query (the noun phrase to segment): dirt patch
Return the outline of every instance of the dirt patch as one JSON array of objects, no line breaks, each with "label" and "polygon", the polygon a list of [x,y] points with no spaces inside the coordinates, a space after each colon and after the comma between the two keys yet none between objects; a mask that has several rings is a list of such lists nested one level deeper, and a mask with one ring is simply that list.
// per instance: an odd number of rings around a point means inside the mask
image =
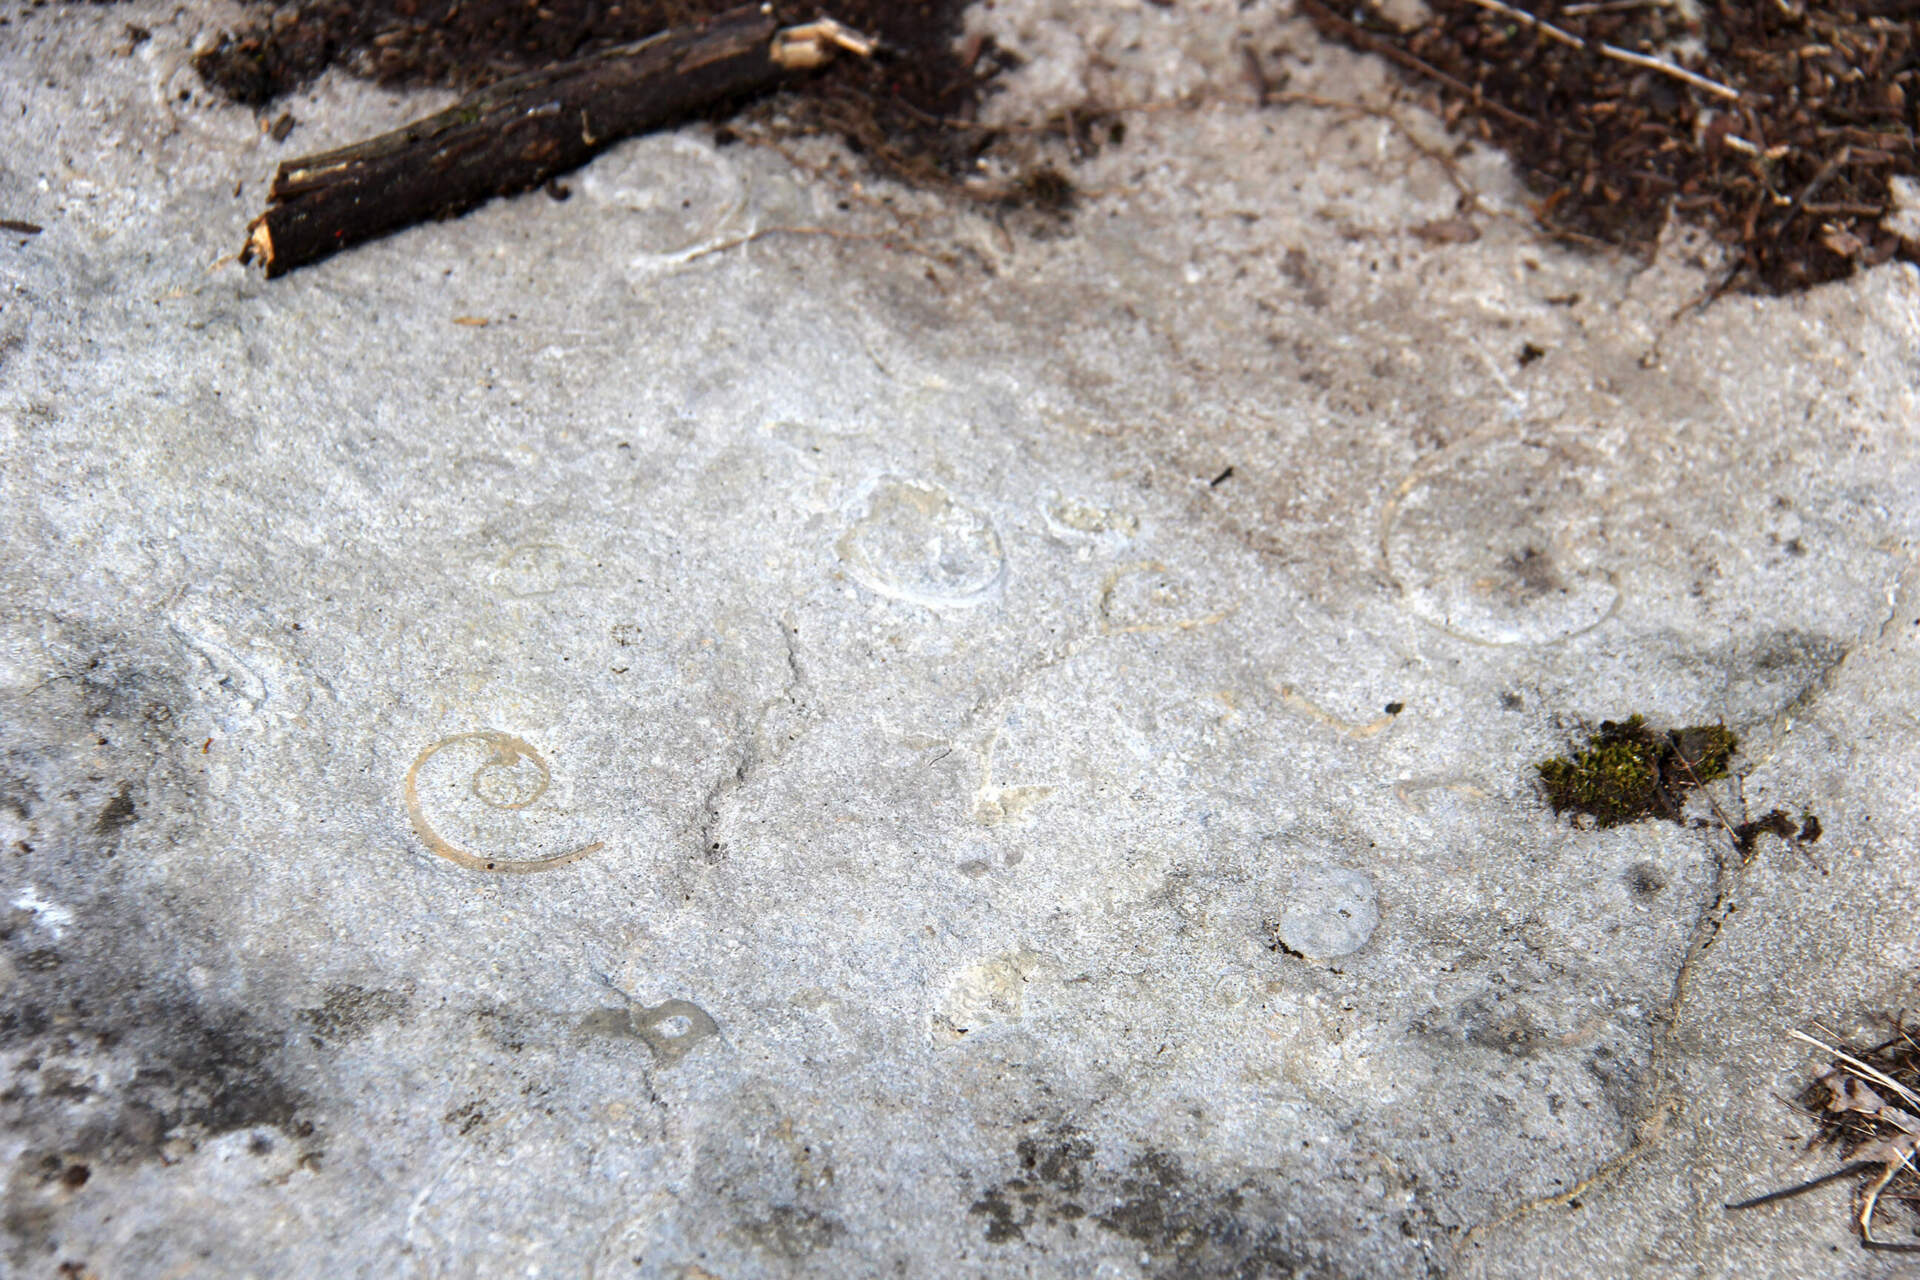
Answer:
[{"label": "dirt patch", "polygon": [[1500,146],[1513,156],[1538,199],[1533,210],[1544,227],[1567,237],[1649,250],[1671,213],[1701,223],[1730,248],[1733,266],[1722,287],[1791,292],[1896,257],[1917,260],[1920,245],[1879,226],[1894,207],[1891,179],[1914,172],[1916,107],[1920,105],[1920,6],[1912,0],[1829,0],[1824,3],[1705,0],[1691,5],[1596,3],[1538,0],[1502,6],[1466,0],[1429,0],[1430,18],[1405,30],[1366,9],[1301,0],[1300,9],[1328,37],[1387,56],[1410,82],[1439,95],[1438,109],[1457,128]]}]

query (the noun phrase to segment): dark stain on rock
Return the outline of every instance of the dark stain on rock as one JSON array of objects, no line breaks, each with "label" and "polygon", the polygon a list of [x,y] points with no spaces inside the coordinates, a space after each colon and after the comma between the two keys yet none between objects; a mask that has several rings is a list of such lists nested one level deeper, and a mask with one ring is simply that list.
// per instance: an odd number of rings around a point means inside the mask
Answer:
[{"label": "dark stain on rock", "polygon": [[442,1117],[443,1122],[457,1127],[459,1134],[466,1137],[476,1128],[484,1124],[487,1118],[484,1108],[478,1100],[473,1100],[459,1107],[449,1109]]},{"label": "dark stain on rock", "polygon": [[1277,1225],[1247,1211],[1247,1197],[1240,1188],[1215,1188],[1192,1183],[1178,1159],[1165,1153],[1150,1151],[1132,1161],[1128,1175],[1120,1180],[1120,1200],[1095,1220],[1100,1226],[1130,1239],[1152,1258],[1157,1275],[1208,1280],[1281,1280],[1306,1274],[1323,1274]]},{"label": "dark stain on rock", "polygon": [[175,1006],[159,1013],[169,1031],[154,1053],[142,1061],[128,1089],[133,1104],[158,1114],[168,1130],[196,1130],[210,1137],[260,1126],[276,1127],[291,1136],[301,1136],[301,1118],[307,1104],[303,1093],[274,1074],[269,1061],[279,1046],[276,1041],[253,1028],[243,1014],[207,1017],[195,1006]]},{"label": "dark stain on rock", "polygon": [[1752,646],[1736,650],[1732,661],[1750,671],[1768,673],[1778,672],[1801,673],[1825,671],[1844,658],[1847,646],[1831,638],[1798,630],[1784,630],[1766,635]]},{"label": "dark stain on rock", "polygon": [[0,1091],[0,1127],[30,1143],[18,1169],[40,1162],[58,1175],[28,1186],[17,1172],[4,1189],[6,1234],[11,1236],[5,1258],[22,1273],[49,1265],[59,1239],[65,1203],[103,1166],[167,1163],[211,1137],[258,1128],[277,1128],[290,1139],[305,1140],[316,1135],[308,1098],[275,1068],[284,1037],[266,1033],[243,1011],[210,1009],[188,1002],[152,998],[99,1005],[80,997],[64,1002],[55,1013],[42,1006],[15,1012],[9,1037],[19,1051]]},{"label": "dark stain on rock", "polygon": [[494,1044],[512,1053],[519,1053],[525,1050],[529,1041],[538,1037],[532,1021],[526,1014],[511,1007],[488,1004],[477,1008],[472,1012],[481,1033]]},{"label": "dark stain on rock", "polygon": [[106,802],[97,815],[94,825],[97,834],[109,835],[135,822],[138,817],[138,809],[133,799],[131,783],[122,783],[116,794]]},{"label": "dark stain on rock", "polygon": [[745,1232],[755,1243],[781,1257],[795,1261],[816,1250],[831,1244],[835,1238],[845,1234],[845,1228],[837,1221],[821,1213],[793,1204],[777,1204],[770,1207],[766,1219],[748,1224]]},{"label": "dark stain on rock", "polygon": [[28,1184],[28,1161],[17,1162],[0,1198],[0,1234],[11,1244],[6,1254],[15,1267],[24,1270],[28,1258],[35,1253],[46,1253],[53,1245],[58,1212],[57,1202],[43,1195],[34,1195]]},{"label": "dark stain on rock", "polygon": [[1003,1244],[1024,1238],[1025,1230],[1033,1222],[1033,1213],[1029,1207],[1024,1213],[1009,1200],[1009,1187],[991,1187],[969,1207],[969,1214],[987,1218],[984,1235],[989,1244]]},{"label": "dark stain on rock", "polygon": [[1472,1002],[1464,1009],[1462,1026],[1466,1042],[1478,1047],[1495,1050],[1519,1058],[1531,1057],[1550,1038],[1524,1008],[1497,1010],[1479,1002]]},{"label": "dark stain on rock", "polygon": [[1653,862],[1643,861],[1633,865],[1627,872],[1625,877],[1629,890],[1638,898],[1650,898],[1661,892],[1669,884],[1669,878],[1665,870]]},{"label": "dark stain on rock", "polygon": [[1156,1260],[1160,1273],[1169,1276],[1230,1276],[1235,1280],[1260,1280],[1269,1276],[1298,1276],[1309,1264],[1283,1237],[1278,1227],[1243,1216],[1244,1198],[1238,1191],[1193,1187],[1179,1160],[1163,1151],[1151,1151],[1136,1158],[1119,1185],[1121,1200],[1093,1221],[1139,1245]]},{"label": "dark stain on rock", "polygon": [[1509,1006],[1496,996],[1492,998],[1473,997],[1449,1009],[1435,1009],[1408,1022],[1409,1035],[1437,1042],[1449,1047],[1464,1044],[1521,1058],[1531,1057],[1553,1038],[1523,1007]]},{"label": "dark stain on rock", "polygon": [[1281,1214],[1263,1188],[1252,1182],[1221,1188],[1190,1177],[1176,1156],[1151,1149],[1133,1158],[1123,1172],[1104,1172],[1095,1166],[1093,1144],[1068,1127],[1043,1137],[1023,1139],[1015,1148],[1021,1172],[988,1188],[968,1207],[971,1215],[985,1218],[984,1237],[992,1245],[1026,1242],[1028,1231],[1047,1226],[1076,1235],[1084,1223],[1131,1242],[1151,1275],[1168,1280],[1273,1280],[1334,1274],[1329,1266],[1297,1243],[1279,1221]]},{"label": "dark stain on rock", "polygon": [[1289,283],[1301,292],[1302,299],[1309,308],[1317,311],[1327,308],[1329,296],[1318,278],[1312,262],[1304,251],[1296,247],[1287,249],[1281,263],[1280,270]]},{"label": "dark stain on rock", "polygon": [[1633,1055],[1620,1053],[1605,1044],[1595,1048],[1585,1061],[1586,1069],[1594,1078],[1607,1102],[1621,1119],[1630,1124],[1640,1119],[1646,1095],[1643,1064]]},{"label": "dark stain on rock", "polygon": [[38,1149],[75,1153],[85,1163],[158,1159],[164,1145],[262,1125],[294,1130],[305,1123],[306,1098],[274,1066],[286,1040],[284,1027],[251,1011],[207,1004],[185,977],[190,967],[222,954],[218,924],[184,899],[157,891],[152,881],[104,855],[120,843],[191,841],[199,814],[197,785],[170,762],[178,745],[170,708],[178,699],[165,654],[142,655],[123,640],[75,632],[66,647],[84,654],[28,695],[0,698],[0,718],[13,734],[8,771],[26,780],[8,790],[33,795],[31,818],[41,836],[13,868],[73,913],[76,922],[54,950],[41,927],[1,928],[17,977],[0,1009],[0,1046],[16,1051],[0,1089],[0,1128],[24,1135]]},{"label": "dark stain on rock", "polygon": [[372,988],[349,984],[337,984],[328,988],[321,1006],[302,1010],[298,1017],[324,1039],[338,1041],[352,1040],[364,1035],[377,1023],[404,1018],[410,1004],[410,996],[405,990]]},{"label": "dark stain on rock", "polygon": [[1520,601],[1532,601],[1566,589],[1550,554],[1530,545],[1522,551],[1508,557],[1503,566],[1512,581],[1506,584],[1510,595]]},{"label": "dark stain on rock", "polygon": [[1707,652],[1681,656],[1681,661],[1697,663],[1704,673],[1716,672],[1726,692],[1721,697],[1769,713],[1782,709],[1808,694],[1847,654],[1847,644],[1836,638],[1801,629],[1785,629],[1738,638]]},{"label": "dark stain on rock", "polygon": [[[46,837],[43,852],[26,855],[18,870],[72,912],[77,922],[54,952],[40,928],[9,931],[17,981],[0,1007],[0,1047],[19,1050],[11,1076],[0,1083],[0,1127],[32,1135],[34,1145],[109,1160],[157,1159],[162,1145],[263,1125],[293,1131],[305,1122],[306,1099],[273,1065],[286,1044],[285,1025],[248,1010],[208,1004],[185,978],[189,968],[220,953],[218,924],[115,862],[92,860],[120,842],[191,840],[197,816],[197,787],[168,763],[179,743],[171,727],[177,691],[163,655],[141,655],[121,639],[75,633],[71,647],[86,654],[28,696],[0,701],[0,718],[15,733],[10,765],[46,803],[34,803],[32,819]],[[81,1099],[62,1084],[62,1071],[95,1086]]]},{"label": "dark stain on rock", "polygon": [[1083,1190],[1087,1168],[1094,1155],[1093,1145],[1068,1126],[1043,1137],[1024,1137],[1015,1146],[1021,1173],[987,1189],[969,1208],[969,1214],[986,1218],[985,1237],[991,1243],[1004,1243],[1024,1239],[1026,1230],[1038,1222],[1045,1225],[1075,1222],[1087,1215],[1085,1209],[1070,1197]]},{"label": "dark stain on rock", "polygon": [[210,883],[187,892],[156,877],[148,860],[110,853],[194,845],[204,831],[204,780],[182,765],[176,707],[190,704],[180,681],[185,661],[170,643],[99,633],[73,624],[48,641],[52,675],[29,690],[0,690],[0,722],[9,729],[0,776],[0,806],[32,827],[6,854],[15,886],[30,884],[73,916],[56,944],[46,915],[0,910],[0,937],[14,978],[0,1007],[0,1129],[15,1137],[25,1168],[57,1160],[57,1177],[5,1180],[0,1273],[53,1274],[69,1201],[93,1192],[118,1167],[166,1163],[210,1138],[239,1131],[278,1129],[315,1159],[316,1103],[295,1082],[305,1047],[293,1021],[257,994],[245,1008],[207,995],[247,985],[228,981],[231,900]]},{"label": "dark stain on rock", "polygon": [[1094,1155],[1093,1145],[1070,1130],[1064,1130],[1049,1139],[1022,1138],[1016,1146],[1016,1153],[1023,1169],[1043,1184],[1065,1192],[1076,1192],[1082,1189],[1085,1168]]},{"label": "dark stain on rock", "polygon": [[24,821],[32,817],[34,805],[41,799],[31,780],[22,776],[8,774],[0,777],[0,807],[9,810],[19,819]]},{"label": "dark stain on rock", "polygon": [[0,1048],[6,1048],[44,1032],[51,1026],[51,1018],[43,1007],[31,1001],[14,1001],[0,1008]]}]

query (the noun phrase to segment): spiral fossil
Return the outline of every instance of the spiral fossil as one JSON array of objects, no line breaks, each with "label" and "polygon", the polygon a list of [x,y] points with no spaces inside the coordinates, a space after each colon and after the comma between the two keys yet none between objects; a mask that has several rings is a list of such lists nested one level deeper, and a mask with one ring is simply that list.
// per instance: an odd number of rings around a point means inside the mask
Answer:
[{"label": "spiral fossil", "polygon": [[[478,742],[490,749],[487,757],[474,771],[470,785],[472,795],[490,808],[522,811],[538,801],[551,784],[551,772],[545,760],[529,743],[519,737],[494,730],[481,730],[444,737],[427,746],[415,759],[405,775],[404,798],[408,817],[418,837],[431,851],[469,870],[500,873],[527,873],[554,869],[575,862],[604,847],[599,840],[556,855],[530,859],[507,859],[480,855],[456,846],[438,834],[425,817],[419,794],[419,773],[427,761],[442,750],[461,743]],[[511,797],[492,794],[483,786],[483,776],[493,769],[513,769],[524,760],[538,772],[536,781]]]}]

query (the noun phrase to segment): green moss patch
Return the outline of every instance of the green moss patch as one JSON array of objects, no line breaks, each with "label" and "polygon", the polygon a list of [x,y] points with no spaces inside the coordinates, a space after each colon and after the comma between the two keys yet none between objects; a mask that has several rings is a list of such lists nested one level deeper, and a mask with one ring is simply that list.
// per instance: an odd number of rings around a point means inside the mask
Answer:
[{"label": "green moss patch", "polygon": [[1738,739],[1723,725],[1695,726],[1665,731],[1650,729],[1641,715],[1635,715],[1623,722],[1605,721],[1581,752],[1541,762],[1537,767],[1549,801],[1556,813],[1573,812],[1588,815],[1602,828],[1656,817],[1681,822],[1685,793],[1725,775]]}]

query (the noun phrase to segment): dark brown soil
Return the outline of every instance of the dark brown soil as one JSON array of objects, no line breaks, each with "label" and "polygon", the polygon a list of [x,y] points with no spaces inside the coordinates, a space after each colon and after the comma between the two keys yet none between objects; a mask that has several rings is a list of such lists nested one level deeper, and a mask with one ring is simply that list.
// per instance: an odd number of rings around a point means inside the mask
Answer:
[{"label": "dark brown soil", "polygon": [[[1896,257],[1920,261],[1920,244],[1883,230],[1893,176],[1914,173],[1920,90],[1920,0],[1704,0],[1692,7],[1627,0],[1517,0],[1512,4],[1585,44],[1556,41],[1535,25],[1468,0],[1431,0],[1429,21],[1405,32],[1371,17],[1370,5],[1297,0],[1324,35],[1388,56],[1454,125],[1510,152],[1537,197],[1533,211],[1547,231],[1570,240],[1648,251],[1672,214],[1702,224],[1731,249],[1732,268],[1720,287],[1790,292]],[[259,0],[255,23],[226,36],[196,63],[208,82],[235,100],[261,107],[336,64],[390,86],[471,89],[509,75],[709,17],[732,7],[728,0],[545,0],[311,0],[296,4]],[[758,110],[782,129],[836,133],[894,177],[948,181],[993,140],[991,132],[952,126],[971,117],[982,87],[1006,62],[987,42],[955,52],[964,0],[843,0],[825,7],[840,21],[883,38],[887,53],[871,60],[847,57]],[[1600,45],[1672,61],[1741,95],[1733,102],[1667,74],[1602,54]],[[782,0],[782,21],[807,21],[820,9]],[[1022,193],[1018,202],[1044,204],[1046,192]]]},{"label": "dark brown soil", "polygon": [[[477,88],[494,80],[700,20],[736,6],[726,0],[632,0],[611,4],[587,0],[316,0],[295,4],[259,3],[255,23],[225,36],[195,63],[204,80],[233,100],[261,107],[337,65],[391,87]],[[832,17],[885,41],[885,52],[872,60],[844,57],[793,91],[781,107],[800,124],[841,133],[858,149],[905,174],[956,171],[974,139],[937,121],[971,115],[982,80],[1000,66],[991,48],[982,47],[965,62],[952,50],[965,0],[842,0],[827,7]],[[816,6],[776,4],[783,21],[802,22],[817,16]]]},{"label": "dark brown soil", "polygon": [[[1916,260],[1920,246],[1879,229],[1891,206],[1889,179],[1916,171],[1915,123],[1920,96],[1920,0],[1700,0],[1694,20],[1678,4],[1513,0],[1511,5],[1587,43],[1579,48],[1551,38],[1537,27],[1466,0],[1430,0],[1431,19],[1408,32],[1365,18],[1365,6],[1299,0],[1299,8],[1328,36],[1388,56],[1410,81],[1436,94],[1446,119],[1512,153],[1538,198],[1534,212],[1545,227],[1564,236],[1648,250],[1672,211],[1704,225],[1733,250],[1734,268],[1725,285],[1769,291],[1797,290],[1896,257]],[[1736,102],[1598,52],[1599,43],[1673,61],[1741,94]]]}]

